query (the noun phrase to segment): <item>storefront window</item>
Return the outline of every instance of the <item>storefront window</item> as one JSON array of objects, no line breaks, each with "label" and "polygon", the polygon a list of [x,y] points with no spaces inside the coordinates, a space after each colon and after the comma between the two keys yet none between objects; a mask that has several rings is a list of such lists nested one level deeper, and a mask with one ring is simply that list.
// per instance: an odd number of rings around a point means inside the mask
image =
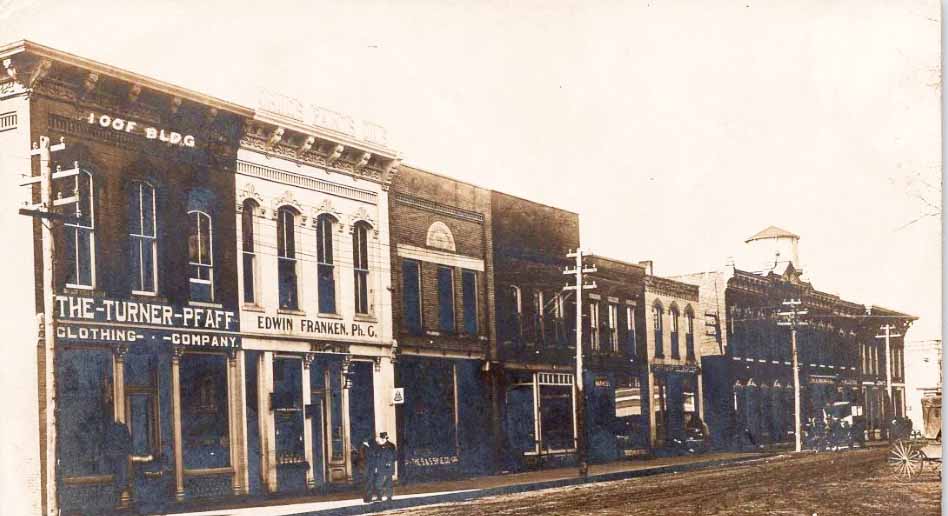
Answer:
[{"label": "storefront window", "polygon": [[229,456],[230,439],[228,430],[229,424],[227,377],[227,357],[223,355],[197,354],[185,354],[180,361],[181,405],[181,419],[184,468],[189,469],[199,469],[227,467],[230,463]]},{"label": "storefront window", "polygon": [[454,374],[452,362],[446,360],[412,359],[399,362],[399,384],[411,386],[406,391],[405,403],[403,408],[404,428],[414,430],[403,435],[407,463],[414,466],[424,466],[428,464],[424,459],[452,457],[456,455],[456,429],[455,425]]},{"label": "storefront window", "polygon": [[573,414],[571,386],[559,385],[540,385],[540,403],[542,438],[543,448],[549,450],[559,450],[570,449],[574,447],[572,414]]},{"label": "storefront window", "polygon": [[113,397],[112,352],[108,349],[67,349],[59,352],[58,362],[59,414],[57,419],[59,436],[60,466],[63,475],[67,477],[90,475],[111,474],[105,461],[106,445],[104,439],[108,426],[113,420]]}]

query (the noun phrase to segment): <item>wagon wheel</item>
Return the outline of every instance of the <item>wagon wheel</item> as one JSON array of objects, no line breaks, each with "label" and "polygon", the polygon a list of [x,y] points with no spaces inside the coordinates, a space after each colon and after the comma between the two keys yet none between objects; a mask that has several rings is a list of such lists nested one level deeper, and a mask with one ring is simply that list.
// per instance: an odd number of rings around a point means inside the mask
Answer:
[{"label": "wagon wheel", "polygon": [[889,453],[888,463],[892,472],[899,480],[908,481],[919,475],[923,468],[924,460],[924,456],[920,450],[914,447],[909,443],[902,440],[898,440],[893,443]]}]

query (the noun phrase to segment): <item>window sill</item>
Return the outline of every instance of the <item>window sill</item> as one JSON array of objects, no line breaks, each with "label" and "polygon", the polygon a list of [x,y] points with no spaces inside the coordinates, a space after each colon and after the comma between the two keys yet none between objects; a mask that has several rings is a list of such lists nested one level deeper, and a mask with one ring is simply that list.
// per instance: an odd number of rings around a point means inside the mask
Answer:
[{"label": "window sill", "polygon": [[153,292],[152,293],[139,291],[132,291],[130,296],[130,300],[134,301],[138,300],[139,301],[157,303],[167,303],[167,299]]},{"label": "window sill", "polygon": [[219,303],[208,302],[196,301],[189,301],[188,304],[190,306],[209,308],[223,309],[223,305]]},{"label": "window sill", "polygon": [[245,311],[256,312],[264,313],[265,309],[262,307],[258,305],[254,304],[242,304],[241,309]]},{"label": "window sill", "polygon": [[305,316],[306,312],[296,309],[279,308],[281,309],[277,309],[277,314],[290,315]]},{"label": "window sill", "polygon": [[373,316],[365,314],[356,314],[352,317],[354,321],[370,323],[378,323],[377,318]]},{"label": "window sill", "polygon": [[96,287],[92,286],[75,284],[65,284],[64,289],[65,290],[88,291],[94,291]]},{"label": "window sill", "polygon": [[343,316],[337,313],[329,313],[319,312],[316,317],[327,319],[335,319],[342,320]]}]

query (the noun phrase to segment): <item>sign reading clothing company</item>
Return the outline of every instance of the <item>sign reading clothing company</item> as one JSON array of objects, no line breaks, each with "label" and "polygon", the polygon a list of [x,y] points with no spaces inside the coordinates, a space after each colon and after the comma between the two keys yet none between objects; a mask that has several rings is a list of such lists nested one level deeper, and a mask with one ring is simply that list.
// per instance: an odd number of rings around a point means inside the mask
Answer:
[{"label": "sign reading clothing company", "polygon": [[179,307],[164,304],[58,294],[56,298],[55,315],[58,323],[56,334],[58,339],[72,341],[118,343],[139,343],[166,342],[170,344],[205,348],[232,349],[240,347],[240,339],[237,334],[238,320],[234,312],[219,309],[189,306]]},{"label": "sign reading clothing company", "polygon": [[348,323],[340,320],[330,319],[311,319],[300,317],[259,315],[255,317],[257,330],[263,330],[269,332],[276,332],[288,334],[301,334],[309,336],[371,338],[376,338],[378,335],[374,324],[355,322]]}]

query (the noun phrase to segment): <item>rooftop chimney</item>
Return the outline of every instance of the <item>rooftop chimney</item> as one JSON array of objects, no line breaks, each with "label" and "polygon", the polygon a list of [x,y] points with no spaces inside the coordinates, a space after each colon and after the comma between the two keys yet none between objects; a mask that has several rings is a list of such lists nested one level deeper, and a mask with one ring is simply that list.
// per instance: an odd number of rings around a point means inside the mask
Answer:
[{"label": "rooftop chimney", "polygon": [[644,266],[646,270],[647,271],[645,271],[647,275],[654,275],[654,265],[652,260],[646,260],[644,261],[638,261],[639,265]]}]

